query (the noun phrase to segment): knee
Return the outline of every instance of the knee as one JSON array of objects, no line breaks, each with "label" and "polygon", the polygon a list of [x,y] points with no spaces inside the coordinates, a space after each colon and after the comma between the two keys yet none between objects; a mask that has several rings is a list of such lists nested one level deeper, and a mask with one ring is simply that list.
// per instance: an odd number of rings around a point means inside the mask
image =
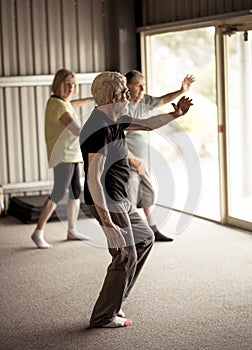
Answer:
[{"label": "knee", "polygon": [[149,239],[152,244],[153,244],[155,240],[155,236],[153,232],[151,230],[151,235]]},{"label": "knee", "polygon": [[142,241],[143,246],[147,248],[148,247],[152,247],[155,241],[155,237],[153,232],[150,230],[149,234],[147,235],[146,236],[143,242]]},{"label": "knee", "polygon": [[153,245],[155,240],[155,237],[153,232],[152,231],[151,229],[150,232],[150,233],[146,240],[146,245]]},{"label": "knee", "polygon": [[76,199],[74,200],[79,199],[80,199],[81,193],[81,187],[77,187],[79,188],[75,188],[70,191],[69,196],[70,199]]},{"label": "knee", "polygon": [[117,255],[113,260],[112,266],[113,268],[118,270],[125,271],[125,272],[130,268],[134,267],[137,263],[137,256],[136,249],[133,247],[135,246],[129,246],[122,249],[124,250],[118,251]]},{"label": "knee", "polygon": [[50,198],[52,201],[53,202],[56,204],[57,204],[63,199],[64,195],[65,194],[59,193],[57,193],[53,191],[50,196]]}]

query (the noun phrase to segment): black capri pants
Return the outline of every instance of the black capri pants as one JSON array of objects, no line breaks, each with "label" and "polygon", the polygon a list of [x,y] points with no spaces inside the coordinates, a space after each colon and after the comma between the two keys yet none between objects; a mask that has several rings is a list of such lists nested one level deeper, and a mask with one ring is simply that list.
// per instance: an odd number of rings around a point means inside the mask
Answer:
[{"label": "black capri pants", "polygon": [[53,168],[54,174],[54,183],[52,192],[50,197],[53,202],[57,204],[64,196],[68,188],[69,191],[69,199],[79,199],[81,194],[80,176],[79,163],[61,163]]}]

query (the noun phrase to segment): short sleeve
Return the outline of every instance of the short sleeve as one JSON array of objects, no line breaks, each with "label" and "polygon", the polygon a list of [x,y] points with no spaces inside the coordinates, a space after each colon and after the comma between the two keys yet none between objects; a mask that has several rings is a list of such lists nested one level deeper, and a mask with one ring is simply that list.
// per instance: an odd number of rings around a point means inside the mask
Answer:
[{"label": "short sleeve", "polygon": [[107,127],[103,127],[94,132],[92,136],[90,137],[89,142],[89,153],[100,153],[106,155],[107,155],[108,149],[108,145],[110,142],[110,135],[109,131]]},{"label": "short sleeve", "polygon": [[124,115],[122,116],[118,119],[118,123],[122,126],[123,129],[126,129],[130,124],[131,126],[132,121],[132,117],[128,115]]},{"label": "short sleeve", "polygon": [[153,108],[158,107],[160,103],[161,99],[160,97],[156,97],[146,94],[145,94],[143,99],[142,99],[141,103],[145,104]]}]

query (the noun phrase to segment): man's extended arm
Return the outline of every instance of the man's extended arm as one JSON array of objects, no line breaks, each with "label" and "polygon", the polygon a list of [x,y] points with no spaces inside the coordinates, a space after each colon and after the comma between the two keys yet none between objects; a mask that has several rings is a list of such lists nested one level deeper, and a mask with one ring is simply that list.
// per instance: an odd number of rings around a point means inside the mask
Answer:
[{"label": "man's extended arm", "polygon": [[187,113],[189,109],[193,104],[192,105],[192,100],[183,96],[178,102],[177,105],[173,104],[174,110],[173,112],[160,114],[149,118],[144,119],[136,118],[132,118],[132,123],[128,126],[127,130],[141,130],[150,131],[154,129],[160,128],[162,126],[167,124],[177,118]]}]

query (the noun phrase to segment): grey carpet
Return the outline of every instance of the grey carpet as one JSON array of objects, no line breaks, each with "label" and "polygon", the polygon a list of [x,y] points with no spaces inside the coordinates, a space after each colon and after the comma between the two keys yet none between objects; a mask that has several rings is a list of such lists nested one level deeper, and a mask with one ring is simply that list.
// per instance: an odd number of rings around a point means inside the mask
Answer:
[{"label": "grey carpet", "polygon": [[[0,344],[1,350],[64,350],[68,349],[79,350],[167,350],[252,350],[252,237],[250,233],[194,218],[183,233],[176,236],[174,243],[156,243],[142,273],[124,307],[124,312],[134,321],[131,327],[117,329],[88,329],[89,319],[94,303],[98,295],[110,258],[103,246],[103,233],[93,220],[86,219],[79,222],[84,232],[94,236],[93,243],[73,242],[65,242],[65,228],[62,222],[52,222],[47,224],[46,229],[47,240],[54,246],[49,250],[40,250],[35,248],[29,237],[35,225],[26,225],[11,217],[0,218],[0,261],[1,265]],[[166,232],[171,232],[172,223],[163,227]]]}]

